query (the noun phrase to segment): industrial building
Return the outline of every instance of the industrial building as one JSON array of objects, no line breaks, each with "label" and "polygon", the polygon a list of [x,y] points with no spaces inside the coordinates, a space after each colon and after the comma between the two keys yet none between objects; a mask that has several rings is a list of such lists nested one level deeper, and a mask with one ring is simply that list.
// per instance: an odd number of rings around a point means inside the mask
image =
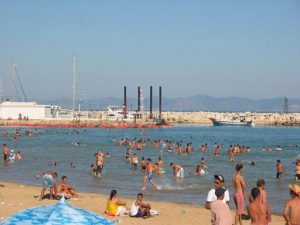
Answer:
[{"label": "industrial building", "polygon": [[59,118],[60,116],[61,107],[60,106],[48,105],[39,105],[35,102],[12,102],[8,101],[0,104],[0,119],[21,119],[25,118],[30,119],[44,119]]}]

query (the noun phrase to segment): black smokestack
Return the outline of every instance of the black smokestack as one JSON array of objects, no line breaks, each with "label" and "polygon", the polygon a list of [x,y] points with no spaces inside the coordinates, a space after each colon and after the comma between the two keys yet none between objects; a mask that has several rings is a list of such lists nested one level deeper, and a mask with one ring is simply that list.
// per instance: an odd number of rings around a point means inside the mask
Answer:
[{"label": "black smokestack", "polygon": [[162,89],[160,85],[159,87],[159,119],[161,119],[162,107]]},{"label": "black smokestack", "polygon": [[153,99],[152,86],[150,86],[150,119],[154,118],[153,117]]},{"label": "black smokestack", "polygon": [[140,86],[138,86],[138,112],[142,111],[141,110],[140,105],[141,107],[141,101],[140,96],[141,98],[140,93]]},{"label": "black smokestack", "polygon": [[124,108],[124,118],[126,118],[127,112],[127,103],[126,90],[126,86],[124,86],[124,100],[123,104]]}]

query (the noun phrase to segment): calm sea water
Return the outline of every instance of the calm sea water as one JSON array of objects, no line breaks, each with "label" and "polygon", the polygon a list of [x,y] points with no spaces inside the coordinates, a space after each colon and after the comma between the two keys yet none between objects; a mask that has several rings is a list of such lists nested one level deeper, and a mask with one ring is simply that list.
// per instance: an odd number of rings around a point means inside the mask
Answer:
[{"label": "calm sea water", "polygon": [[[41,185],[41,180],[34,178],[36,173],[50,170],[57,171],[59,176],[68,175],[70,184],[82,192],[90,192],[101,193],[109,195],[110,189],[117,189],[121,196],[135,197],[142,186],[143,174],[139,171],[131,171],[131,165],[125,162],[125,146],[116,146],[112,139],[128,138],[151,139],[167,139],[176,142],[182,141],[183,145],[192,141],[195,151],[189,155],[179,155],[163,150],[163,159],[167,173],[161,177],[154,177],[156,183],[162,185],[162,191],[153,190],[149,185],[145,195],[146,199],[173,201],[198,205],[204,205],[207,193],[213,185],[213,174],[223,174],[225,178],[225,183],[231,194],[233,190],[231,180],[235,164],[244,163],[244,176],[248,186],[247,193],[254,187],[257,179],[262,178],[266,179],[266,188],[270,205],[273,213],[281,213],[284,203],[289,197],[288,184],[294,183],[294,167],[293,163],[300,154],[300,149],[289,147],[291,143],[300,145],[300,127],[222,127],[187,125],[180,125],[172,128],[146,129],[148,135],[142,136],[139,129],[99,129],[95,128],[85,129],[80,129],[78,133],[71,129],[56,128],[46,129],[37,129],[40,135],[32,137],[20,136],[18,141],[13,141],[12,136],[16,128],[8,128],[2,127],[0,131],[7,130],[10,134],[9,138],[0,137],[1,143],[6,143],[10,148],[21,151],[23,155],[23,160],[11,163],[5,163],[0,159],[0,180],[10,181],[36,185]],[[100,178],[90,176],[90,166],[95,160],[94,155],[101,148],[112,156],[105,159],[104,176]],[[237,144],[250,146],[251,152],[237,157],[235,162],[229,162],[227,151],[230,144]],[[199,161],[201,157],[205,157],[209,174],[202,176],[193,176],[187,174]],[[168,166],[170,162],[178,163],[185,168],[185,178],[176,182],[172,177],[172,171]],[[156,162],[161,149],[154,151],[151,144],[136,154],[140,157],[151,157]],[[276,159],[281,159],[288,173],[280,181],[276,180]],[[221,150],[221,156],[216,158],[211,154],[214,142],[225,145]],[[261,152],[263,146],[275,146],[276,144],[281,145],[283,149],[281,152]],[[198,148],[204,143],[209,143],[207,153],[201,153]],[[72,161],[77,167],[72,169],[68,167]],[[80,146],[73,146],[73,142],[81,142]],[[253,160],[257,166],[247,165]],[[57,161],[57,166],[52,166],[51,161]],[[29,128],[21,128],[22,133]],[[230,205],[234,208],[232,198]],[[137,151],[133,149],[132,154]]]}]

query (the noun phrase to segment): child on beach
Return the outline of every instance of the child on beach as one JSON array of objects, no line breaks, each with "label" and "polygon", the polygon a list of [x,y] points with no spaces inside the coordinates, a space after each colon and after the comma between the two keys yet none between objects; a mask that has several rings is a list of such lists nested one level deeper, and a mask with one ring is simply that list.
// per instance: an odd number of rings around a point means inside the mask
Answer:
[{"label": "child on beach", "polygon": [[147,180],[157,189],[160,190],[161,188],[161,186],[155,184],[155,182],[153,180],[153,167],[151,158],[148,158],[147,161],[146,172],[147,172],[145,177],[144,175],[144,184],[142,188],[142,190],[146,190],[146,186]]}]

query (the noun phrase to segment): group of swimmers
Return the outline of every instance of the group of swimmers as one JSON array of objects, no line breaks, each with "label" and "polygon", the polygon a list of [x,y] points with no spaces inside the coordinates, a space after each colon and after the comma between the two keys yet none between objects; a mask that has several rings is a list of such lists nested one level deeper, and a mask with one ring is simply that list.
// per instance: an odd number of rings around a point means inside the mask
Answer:
[{"label": "group of swimmers", "polygon": [[21,152],[19,151],[15,152],[13,149],[9,149],[7,145],[5,144],[2,145],[3,160],[6,162],[17,160],[21,160],[22,158]]}]

